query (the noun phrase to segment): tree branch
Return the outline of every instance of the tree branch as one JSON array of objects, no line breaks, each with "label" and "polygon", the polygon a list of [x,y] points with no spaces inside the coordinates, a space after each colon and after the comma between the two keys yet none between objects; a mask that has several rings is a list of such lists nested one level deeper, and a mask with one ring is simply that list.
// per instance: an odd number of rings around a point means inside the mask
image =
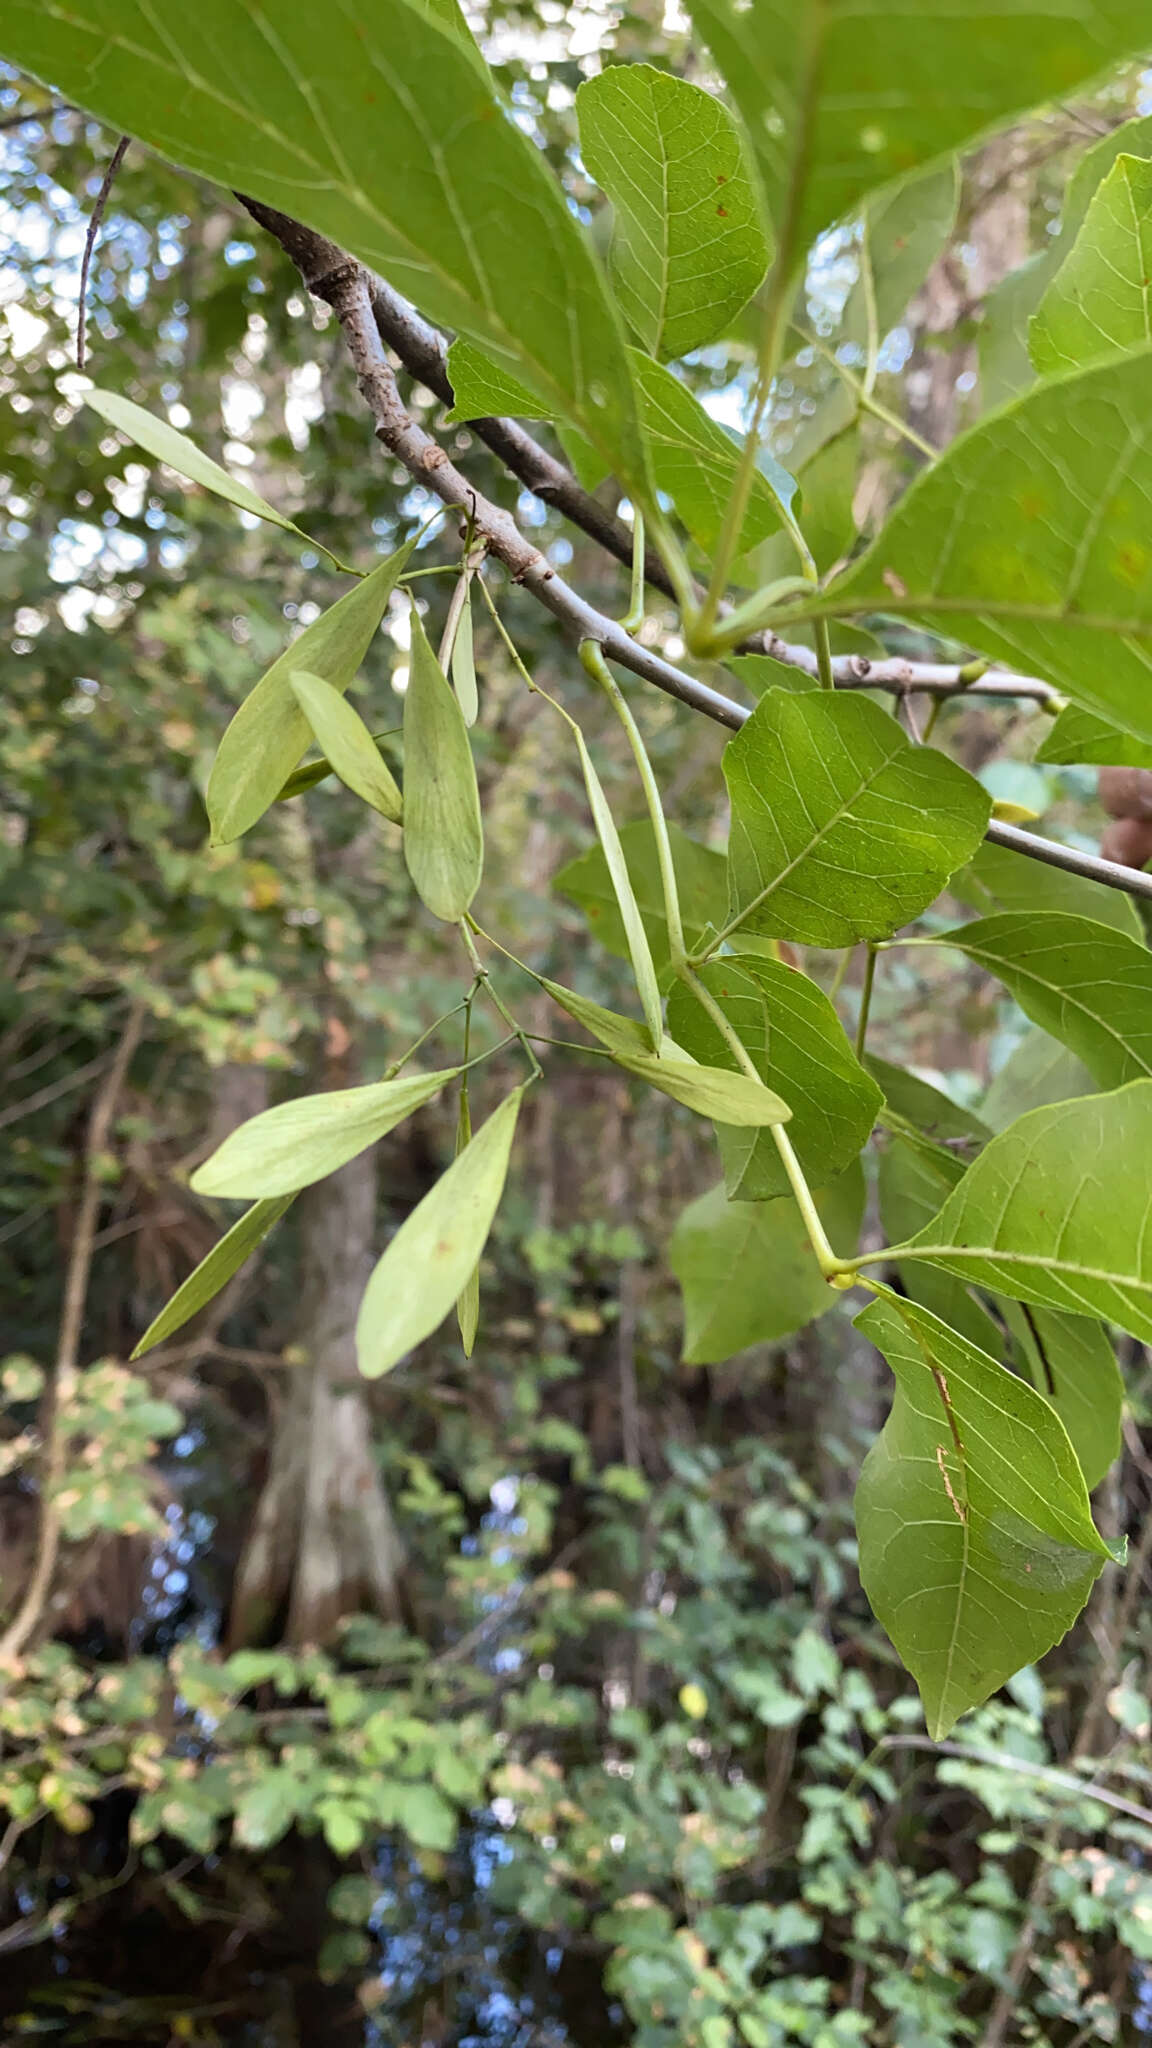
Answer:
[{"label": "tree branch", "polygon": [[[583,489],[570,471],[514,419],[485,417],[467,423],[512,474],[531,491],[562,514],[627,568],[632,565],[632,535],[589,493]],[[368,274],[372,311],[380,339],[395,352],[405,369],[446,405],[454,404],[454,395],[447,369],[447,350],[442,336],[397,292],[377,276]],[[325,299],[324,279],[349,261],[337,246],[261,202],[238,194],[247,211],[276,238],[297,266],[308,289]],[[671,598],[676,594],[659,556],[648,549],[645,564],[646,581]]]},{"label": "tree branch", "polygon": [[39,1622],[49,1596],[61,1540],[60,1516],[53,1497],[65,1470],[67,1437],[63,1420],[75,1394],[85,1310],[99,1211],[105,1185],[100,1167],[121,1090],[141,1033],[145,1012],[137,1003],[130,1013],[109,1070],[95,1098],[88,1128],[84,1159],[84,1180],[67,1267],[54,1373],[46,1397],[47,1421],[43,1431],[44,1451],[40,1482],[40,1515],[36,1558],[21,1605],[0,1639],[0,1663],[18,1656]]},{"label": "tree branch", "polygon": [[[516,421],[508,418],[482,418],[467,423],[513,475],[627,568],[632,564],[632,534],[580,485],[572,473]],[[1057,694],[1041,679],[992,668],[976,679],[967,676],[964,664],[936,664],[893,657],[876,660],[856,654],[833,658],[833,675],[838,687],[877,687],[932,695],[977,694],[1048,701]],[[409,372],[446,405],[454,402],[443,338],[399,293],[378,276],[366,272],[377,333]],[[326,299],[325,281],[349,262],[337,245],[259,201],[236,194],[254,220],[272,234],[299,269],[303,282],[316,296]],[[767,654],[781,663],[816,675],[818,662],[812,649],[785,641],[769,631],[749,636],[740,651]],[[645,551],[645,582],[673,599],[676,593],[661,560],[652,550]]]},{"label": "tree branch", "polygon": [[[474,531],[496,558],[559,620],[574,641],[592,640],[602,648],[605,657],[689,707],[733,731],[741,729],[750,711],[643,646],[614,621],[592,607],[558,575],[538,548],[520,532],[510,514],[476,491],[436,440],[406,412],[382,341],[375,310],[376,279],[337,246],[272,209],[242,199],[254,217],[273,234],[298,267],[305,285],[335,311],[378,437],[414,477],[449,505],[467,509]],[[1065,847],[1013,827],[992,823],[986,836],[1018,853],[1152,901],[1152,875]],[[915,664],[847,656],[832,664],[836,681],[846,687],[920,688]],[[748,644],[794,666],[814,670],[816,655],[765,635]],[[962,693],[969,688],[961,670],[929,665],[928,690]],[[1005,675],[991,678],[1004,685],[1002,694],[1051,693],[1040,680]]]}]

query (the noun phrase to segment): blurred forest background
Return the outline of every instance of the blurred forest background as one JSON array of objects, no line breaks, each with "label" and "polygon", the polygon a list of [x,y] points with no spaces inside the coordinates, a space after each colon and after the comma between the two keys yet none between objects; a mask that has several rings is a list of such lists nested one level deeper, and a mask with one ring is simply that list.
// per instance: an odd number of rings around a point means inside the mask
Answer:
[{"label": "blurred forest background", "polygon": [[[352,1319],[371,1258],[452,1155],[452,1110],[437,1103],[301,1201],[209,1312],[135,1369],[125,1363],[149,1321],[236,1213],[190,1194],[187,1175],[235,1125],[281,1095],[370,1078],[458,998],[452,938],[413,903],[391,829],[330,782],[274,809],[243,843],[209,851],[201,790],[230,712],[291,634],[339,592],[314,551],[176,483],[79,406],[73,330],[85,228],[117,138],[19,78],[0,75],[1,910],[7,952],[0,989],[0,1579],[9,1620],[38,1564],[34,1452],[46,1377],[84,1292],[78,1392],[61,1429],[63,1544],[0,1699],[0,2029],[6,2039],[270,2048],[459,2043],[478,2048],[750,2048],[1135,2041],[1152,2030],[1152,1734],[1141,1538],[1151,1486],[1147,1359],[1130,1344],[1125,1458],[1096,1498],[1103,1528],[1133,1535],[1135,1569],[1106,1575],[1074,1634],[942,1745],[928,1744],[916,1696],[858,1590],[850,1515],[854,1470],[887,1408],[887,1373],[838,1300],[799,1336],[708,1368],[682,1364],[682,1306],[667,1254],[677,1217],[716,1177],[710,1137],[687,1112],[555,1053],[555,1086],[528,1101],[514,1178],[483,1267],[481,1340],[467,1367],[450,1331],[371,1388],[349,1366]],[[130,147],[110,195],[87,294],[90,368],[100,382],[166,415],[342,554],[388,553],[432,508],[375,444],[329,318],[239,206]],[[1024,379],[1021,314],[1054,245],[1074,164],[1152,96],[1135,72],[1106,95],[1046,114],[967,159],[956,219],[923,206],[904,311],[886,340],[879,394],[936,445]],[[490,848],[486,906],[534,967],[613,1003],[625,968],[599,943],[586,807],[574,760],[477,606],[481,717],[475,736]],[[954,1103],[955,1133],[1076,1090],[1073,1066],[974,969],[906,952],[882,964],[872,1043],[912,1063]],[[916,460],[876,419],[857,425],[831,356],[851,329],[855,247],[829,236],[809,283],[811,324],[781,383],[773,435],[822,507],[825,560],[871,529]],[[609,52],[694,69],[681,16],[493,0],[484,39],[503,89],[582,207],[595,197],[575,154],[574,88]],[[1101,838],[1095,771],[1035,765],[1046,720],[1025,702],[945,707],[949,747],[994,790],[1087,847]],[[551,621],[491,572],[500,611],[535,675],[578,711],[622,815],[640,812],[620,734]],[[701,843],[718,839],[721,733],[654,696],[636,699],[671,814]],[[598,606],[624,609],[626,576],[454,428],[455,454]],[[376,731],[398,725],[408,625],[397,601],[357,686]],[[736,421],[750,373],[752,325],[697,356],[691,372],[718,419]],[[90,1275],[73,1256],[85,1204],[96,1219]],[[441,524],[415,566],[455,559]],[[427,579],[430,631],[452,585]],[[406,384],[410,404],[431,423],[444,408]]]}]

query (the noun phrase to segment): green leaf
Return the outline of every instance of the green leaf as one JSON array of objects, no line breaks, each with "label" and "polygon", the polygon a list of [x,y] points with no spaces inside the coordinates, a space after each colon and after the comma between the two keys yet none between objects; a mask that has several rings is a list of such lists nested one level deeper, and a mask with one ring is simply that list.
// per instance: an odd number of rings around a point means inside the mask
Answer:
[{"label": "green leaf", "polygon": [[602,1044],[614,1051],[629,1054],[645,1055],[651,1052],[649,1034],[639,1022],[612,1012],[594,1000],[542,976],[540,984],[560,1006]]},{"label": "green leaf", "polygon": [[457,1831],[457,1815],[454,1809],[435,1787],[427,1784],[407,1784],[397,1787],[396,1810],[397,1820],[412,1841],[421,1847],[446,1853],[453,1846]]},{"label": "green leaf", "polygon": [[955,223],[960,191],[959,166],[954,162],[905,181],[869,199],[862,209],[860,273],[846,301],[840,329],[840,341],[853,343],[867,356],[870,338],[869,298],[875,306],[875,335],[878,343],[895,327],[949,240]]},{"label": "green leaf", "polygon": [[650,946],[633,887],[621,841],[598,775],[581,732],[577,727],[575,736],[594,824],[615,900],[652,1046],[658,1049],[663,1035],[662,1003]]},{"label": "green leaf", "polygon": [[201,451],[191,439],[139,405],[117,393],[95,388],[82,393],[83,402],[139,447],[172,470],[233,505],[316,546],[295,522],[276,510],[268,501]]},{"label": "green leaf", "polygon": [[291,676],[298,670],[314,674],[341,693],[349,687],[370,646],[415,543],[414,536],[312,623],[292,643],[256,685],[232,719],[222,739],[210,773],[206,797],[214,844],[230,843],[252,827],[275,800],[311,741],[311,730],[291,687]]},{"label": "green leaf", "polygon": [[[825,1181],[845,1169],[867,1142],[883,1100],[880,1089],[856,1059],[832,1003],[807,976],[777,961],[739,955],[708,963],[699,976],[731,1022],[765,1082],[780,1089],[791,1108],[789,1135],[807,1178]],[[771,1134],[722,1127],[718,1134],[729,1200],[764,1201],[789,1192],[790,1185]],[[696,1059],[717,1067],[736,1067],[735,1057],[715,1023],[687,986],[676,984],[669,1001],[668,1020],[672,1037]]]},{"label": "green leaf", "polygon": [[[727,900],[727,872],[725,855],[692,839],[671,820],[668,829],[686,939],[689,949],[699,944],[710,926],[717,928],[724,922]],[[579,907],[599,941],[616,957],[628,959],[627,939],[603,853],[598,846],[568,863],[553,877],[553,887]],[[655,837],[647,818],[624,825],[619,835],[655,964],[662,979],[670,966],[667,933]]]},{"label": "green leaf", "polygon": [[878,609],[904,617],[1048,679],[1061,691],[1141,739],[1152,740],[1152,693],[1148,686],[1152,617],[1152,552],[1147,533],[1147,498],[1152,489],[1152,456],[1142,435],[1152,356],[1146,351],[1037,387],[957,440],[911,487],[866,555],[806,611],[851,615]]},{"label": "green leaf", "polygon": [[786,665],[767,655],[749,654],[740,656],[726,656],[725,668],[741,682],[749,693],[759,700],[771,688],[780,688],[797,693],[809,693],[821,687],[818,676],[799,668]]},{"label": "green leaf", "polygon": [[133,1361],[169,1337],[218,1294],[262,1242],[290,1205],[291,1194],[274,1199],[257,1201],[227,1232],[179,1287],[144,1333],[131,1354]]},{"label": "green leaf", "polygon": [[1024,858],[1010,849],[985,840],[970,863],[950,880],[950,893],[961,902],[983,912],[1010,911],[1061,911],[1092,919],[1138,939],[1144,935],[1138,912],[1126,894],[1075,874]]},{"label": "green leaf", "polygon": [[214,0],[209,25],[170,5],[126,16],[109,0],[75,0],[64,19],[32,0],[13,0],[5,9],[0,48],[6,59],[46,79],[117,133],[127,132],[195,175],[262,200],[319,230],[413,299],[430,319],[472,339],[598,445],[627,484],[643,492],[647,475],[618,319],[589,243],[541,149],[506,110],[478,53],[443,16],[397,0],[380,0],[368,10],[335,9],[323,19],[320,49],[316,14],[308,7],[278,7],[273,22],[255,0]]},{"label": "green leaf", "polygon": [[982,1115],[993,1131],[1000,1131],[1025,1112],[1095,1092],[1093,1080],[1085,1066],[1067,1048],[1041,1030],[1031,1028],[1017,1044],[993,1080],[982,1105]]},{"label": "green leaf", "polygon": [[299,1814],[306,1793],[300,1777],[285,1768],[268,1767],[245,1788],[236,1803],[234,1819],[234,1836],[245,1847],[258,1850],[269,1848],[284,1836]]},{"label": "green leaf", "polygon": [[981,409],[987,413],[1004,405],[1035,382],[1035,374],[1028,348],[1029,323],[1058,267],[1060,258],[1057,249],[1051,246],[1014,269],[987,295],[978,335]]},{"label": "green leaf", "polygon": [[1040,911],[991,917],[949,933],[934,943],[956,947],[1003,982],[1030,1019],[1082,1059],[1101,1088],[1114,1088],[1152,1072],[1152,956],[1142,942],[1083,917]]},{"label": "green leaf", "polygon": [[991,1136],[990,1128],[980,1118],[911,1071],[870,1053],[865,1056],[864,1065],[883,1091],[887,1103],[881,1119],[890,1129],[898,1118],[901,1125],[921,1135],[932,1144],[933,1149],[947,1148],[963,1162]]},{"label": "green leaf", "polygon": [[[465,1357],[470,1358],[473,1352],[479,1319],[479,1263],[476,1264],[457,1299],[456,1312]],[[467,1074],[463,1074],[461,1084],[456,1139],[455,1156],[459,1157],[473,1139]]]},{"label": "green leaf", "polygon": [[1121,1452],[1124,1384],[1112,1344],[1100,1322],[1041,1308],[1027,1309],[1016,1303],[1005,1302],[1002,1309],[1014,1340],[1022,1370],[1064,1423],[1090,1493],[1106,1474]]},{"label": "green leaf", "polygon": [[290,676],[291,688],[318,742],[335,772],[350,790],[392,822],[399,824],[402,817],[402,794],[359,715],[346,698],[319,677],[297,669]]},{"label": "green leaf", "polygon": [[[669,1245],[668,1260],[682,1290],[685,1324],[683,1354],[685,1364],[717,1364],[751,1345],[784,1339],[835,1305],[838,1298],[821,1275],[795,1203],[731,1203],[720,1184],[688,1206],[679,1219]],[[817,1208],[838,1251],[856,1241],[863,1212],[865,1180],[858,1164],[816,1197]]]},{"label": "green leaf", "polygon": [[1074,705],[1066,705],[1060,712],[1037,750],[1035,757],[1037,762],[1056,764],[1083,764],[1107,766],[1125,766],[1152,769],[1152,743],[1138,741],[1091,712]]},{"label": "green leaf", "polygon": [[461,1071],[456,1067],[427,1074],[400,1077],[359,1087],[306,1096],[280,1104],[241,1124],[190,1178],[197,1193],[247,1198],[277,1196],[298,1190],[335,1171],[377,1141],[434,1096]]},{"label": "green leaf", "polygon": [[534,393],[498,366],[479,348],[467,340],[457,338],[448,349],[447,367],[454,398],[452,409],[445,416],[445,424],[468,422],[490,417],[541,418],[550,416]]},{"label": "green leaf", "polygon": [[619,1051],[612,1054],[615,1063],[677,1102],[716,1123],[749,1128],[761,1128],[788,1122],[792,1111],[777,1093],[742,1072],[692,1062],[680,1057]]},{"label": "green leaf", "polygon": [[1082,155],[1065,192],[1060,216],[1060,231],[1050,247],[1010,273],[986,300],[980,332],[981,388],[986,410],[1011,398],[1035,380],[1028,348],[1028,326],[1051,282],[1073,246],[1096,190],[1121,153],[1152,156],[1152,118],[1146,117],[1124,123],[1107,134]]},{"label": "green leaf", "polygon": [[1071,252],[1047,290],[1028,331],[1034,368],[1043,376],[1085,367],[1117,354],[1146,346],[1152,339],[1152,162],[1122,153],[1098,187]]},{"label": "green leaf", "polygon": [[[740,457],[740,447],[672,371],[635,350],[629,351],[657,487],[667,494],[692,538],[707,552],[716,547]],[[794,477],[763,449],[739,539],[740,554],[756,546],[789,515],[798,490]]]},{"label": "green leaf", "polygon": [[471,605],[471,576],[468,585],[453,642],[450,659],[451,680],[466,726],[471,727],[476,723],[479,711],[478,689],[474,653],[473,619]]},{"label": "green leaf", "polygon": [[465,1149],[401,1225],[372,1273],[361,1306],[355,1335],[360,1369],[367,1378],[380,1377],[432,1333],[451,1311],[480,1258],[503,1191],[523,1088],[516,1089],[488,1119]]},{"label": "green leaf", "polygon": [[444,921],[458,922],[470,905],[480,884],[483,864],[483,832],[476,774],[463,713],[430,645],[417,612],[413,606],[410,673],[404,700],[405,825],[404,856],[413,884],[426,907]]},{"label": "green leaf", "polygon": [[[796,478],[803,507],[802,522],[804,538],[821,573],[826,573],[853,549],[856,532],[854,502],[861,469],[860,429],[855,421],[843,431],[827,440],[811,457]],[[771,567],[780,576],[793,572],[794,556],[786,556],[784,551],[792,542],[782,534],[774,545],[779,549],[779,559]],[[775,663],[777,686],[792,687],[779,673],[783,665]],[[740,661],[754,660],[758,657],[743,657]],[[819,688],[818,679],[812,678],[813,685]],[[758,658],[770,662],[771,656]]]},{"label": "green leaf", "polygon": [[1147,44],[1147,27],[1126,0],[1075,11],[1055,0],[1029,0],[1005,8],[1002,0],[981,0],[960,10],[949,0],[922,0],[912,14],[903,0],[861,0],[851,6],[816,0],[690,0],[690,14],[731,90],[751,136],[773,218],[796,215],[796,254],[872,189],[903,178],[918,165],[944,156],[1018,111],[1063,97],[1100,70]]},{"label": "green leaf", "polygon": [[721,334],[761,284],[769,258],[756,189],[740,129],[723,103],[697,85],[644,64],[613,65],[581,84],[576,97],[581,153],[586,168],[612,202],[616,216],[610,268],[620,306],[646,351],[659,359],[682,356]]},{"label": "green leaf", "polygon": [[364,1816],[332,1799],[317,1804],[317,1811],[321,1819],[326,1843],[334,1855],[342,1858],[352,1856],[362,1845],[367,1831]]},{"label": "green leaf", "polygon": [[[943,1147],[911,1140],[904,1133],[892,1132],[880,1155],[877,1180],[881,1223],[888,1240],[897,1245],[931,1220],[964,1172],[964,1160]],[[1003,1345],[1002,1332],[987,1309],[957,1277],[912,1261],[898,1267],[902,1290],[980,1348],[997,1356]]]},{"label": "green leaf", "polygon": [[916,1304],[886,1295],[857,1317],[857,1326],[885,1353],[897,1383],[892,1413],[862,1468],[856,1499],[861,1578],[868,1600],[920,1688],[930,1737],[945,1738],[959,1717],[1060,1640],[1074,1621],[1111,1552],[1092,1524],[1086,1488],[1063,1424],[1035,1391]]},{"label": "green leaf", "polygon": [[1152,1145],[1152,1082],[1142,1079],[1112,1093],[1093,1095],[1026,1113],[990,1142],[930,1224],[892,1254],[899,1259],[924,1259],[976,1285],[1037,1305],[1110,1320],[1143,1341],[1152,1340],[1152,1204],[1146,1167]]},{"label": "green leaf", "polygon": [[834,948],[888,936],[931,904],[948,878],[977,848],[988,822],[991,801],[976,781],[941,753],[911,744],[894,719],[863,697],[770,690],[726,749],[723,762],[733,809],[729,859],[731,914],[747,930]]},{"label": "green leaf", "polygon": [[[707,552],[717,543],[740,456],[739,443],[717,422],[676,374],[637,349],[627,350],[656,485],[671,501],[692,538]],[[468,343],[455,342],[449,352],[449,371],[456,399],[450,421],[504,414],[519,418],[551,417],[526,389],[503,377],[496,367]],[[739,552],[745,553],[779,530],[797,495],[797,481],[764,449],[741,530]]]}]

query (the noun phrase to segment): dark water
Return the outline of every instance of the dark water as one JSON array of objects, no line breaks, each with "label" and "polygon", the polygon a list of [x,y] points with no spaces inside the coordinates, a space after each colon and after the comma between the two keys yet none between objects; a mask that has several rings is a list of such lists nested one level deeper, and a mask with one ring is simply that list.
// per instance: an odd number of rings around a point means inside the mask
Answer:
[{"label": "dark water", "polygon": [[[290,1837],[261,1858],[245,1851],[196,1858],[169,1843],[134,1851],[128,1839],[133,1797],[121,1792],[99,1802],[90,1832],[70,1839],[49,1825],[24,1836],[0,1884],[6,1927],[0,1928],[0,2048],[28,2040],[96,2048],[390,2048],[616,2048],[631,2032],[602,1989],[603,1952],[592,1946],[564,1949],[499,1906],[499,1879],[513,1852],[495,1816],[480,1814],[432,1879],[400,1838],[381,1840],[369,1868],[377,1893],[367,1933],[367,1953],[334,1984],[320,1981],[321,1948],[338,1928],[327,1907],[332,1882],[361,1865],[337,1862],[318,1838]],[[99,1660],[103,1654],[163,1654],[189,1635],[207,1644],[219,1638],[226,1588],[219,1582],[218,1522],[211,1490],[200,1483],[216,1462],[199,1431],[189,1429],[176,1445],[166,1540],[155,1556],[127,1645],[106,1643],[99,1623],[76,1649]],[[479,1526],[488,1542],[519,1536],[515,1481],[501,1481]],[[495,1633],[479,1654],[489,1669],[503,1670],[520,1654]],[[475,1533],[461,1547],[477,1549]]]},{"label": "dark water", "polygon": [[[211,1859],[208,1868],[220,1896],[219,1916],[190,1921],[164,1901],[146,1872],[92,1902],[56,1934],[21,1948],[19,1920],[0,1939],[0,2040],[96,2044],[188,2044],[200,2048],[447,2048],[609,2048],[627,2038],[619,2009],[604,2001],[599,1954],[571,1954],[493,1906],[491,1884],[509,1850],[497,1826],[478,1824],[434,1883],[395,1844],[383,1844],[375,1861],[379,1892],[369,1931],[370,1957],[337,1985],[320,1984],[317,1952],[332,1923],[326,1911],[326,1893],[339,1868],[316,1840],[287,1842],[258,1864],[251,1856]],[[88,1888],[126,1818],[104,1813],[86,1850]],[[45,1898],[22,1886],[16,1902],[42,1923]],[[63,1876],[49,1886],[57,1902],[68,1901],[74,1882]],[[244,1905],[244,1884],[259,1880],[261,1903]],[[201,1899],[207,1890],[201,1869],[195,1883]]]}]

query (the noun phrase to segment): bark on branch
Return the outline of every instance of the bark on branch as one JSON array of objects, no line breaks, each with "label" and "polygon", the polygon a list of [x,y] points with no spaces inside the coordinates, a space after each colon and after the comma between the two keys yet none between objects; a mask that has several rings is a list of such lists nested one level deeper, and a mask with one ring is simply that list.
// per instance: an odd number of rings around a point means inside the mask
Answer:
[{"label": "bark on branch", "polygon": [[[242,198],[252,216],[270,231],[296,264],[307,287],[335,311],[378,437],[416,478],[446,503],[470,514],[474,532],[513,575],[559,620],[574,641],[594,640],[610,660],[730,730],[739,730],[749,715],[748,709],[662,658],[584,600],[552,568],[543,554],[522,534],[509,513],[480,494],[433,437],[405,409],[381,337],[375,306],[386,287],[330,241],[267,207]],[[990,670],[968,684],[961,669],[848,656],[833,662],[834,679],[842,687],[881,687],[957,695],[992,686],[993,694],[1047,696],[1053,694],[1043,681]],[[994,821],[986,834],[992,842],[1044,863],[1152,901],[1152,876]],[[749,651],[762,651],[792,666],[815,672],[815,656],[806,648],[793,648],[769,633],[746,643]]]}]

